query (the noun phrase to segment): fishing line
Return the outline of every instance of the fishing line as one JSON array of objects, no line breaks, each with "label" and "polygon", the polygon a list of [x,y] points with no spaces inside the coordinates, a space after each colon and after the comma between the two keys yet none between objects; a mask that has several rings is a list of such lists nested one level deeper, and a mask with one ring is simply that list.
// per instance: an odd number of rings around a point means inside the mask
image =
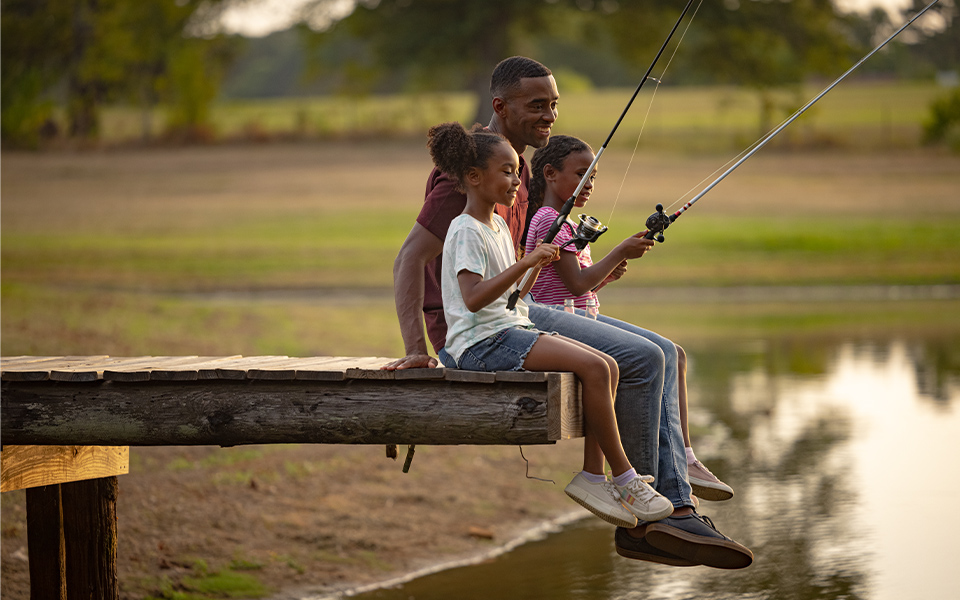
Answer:
[{"label": "fishing line", "polygon": [[638,149],[640,140],[642,136],[645,126],[651,112],[655,97],[666,73],[670,66],[692,23],[695,19],[703,0],[700,0],[683,31],[679,40],[659,77],[660,78],[648,77],[657,83],[652,93],[647,110],[644,116],[633,152],[630,158],[613,205],[611,209],[610,216],[607,221],[609,224],[625,184],[628,175]]},{"label": "fishing line", "polygon": [[[683,19],[695,0],[688,0],[682,12],[648,68],[636,89],[605,140],[595,155],[593,161],[581,179],[576,189],[563,205],[557,217],[545,236],[541,243],[552,243],[566,221],[578,197],[586,183],[590,178],[602,155],[642,88],[644,84],[667,47],[672,37],[681,24]],[[520,290],[527,286],[534,271],[533,269],[528,269],[520,283],[509,296],[506,306],[507,311],[515,310],[516,305],[519,300]]]},{"label": "fishing line", "polygon": [[646,239],[655,239],[660,242],[664,240],[663,231],[694,204],[749,158],[763,147],[775,136],[796,119],[837,85],[864,62],[881,49],[936,4],[940,1],[934,0],[917,13],[892,34],[863,57],[817,95],[794,113],[758,142],[732,165],[674,213],[669,215],[665,214],[663,204],[657,204],[655,213],[646,220],[647,231],[643,234]]},{"label": "fishing line", "polygon": [[791,115],[765,133],[760,136],[756,140],[735,156],[709,174],[704,177],[676,200],[666,208],[670,208],[680,202],[685,198],[690,195],[702,185],[724,169],[752,150],[767,136],[773,131],[786,123],[794,115]]}]

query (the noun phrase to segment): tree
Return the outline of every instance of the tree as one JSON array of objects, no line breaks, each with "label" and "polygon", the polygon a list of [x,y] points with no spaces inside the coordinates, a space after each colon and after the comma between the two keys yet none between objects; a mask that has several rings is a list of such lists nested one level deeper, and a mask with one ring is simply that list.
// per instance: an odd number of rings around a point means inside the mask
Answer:
[{"label": "tree", "polygon": [[[933,22],[929,29],[923,30],[919,40],[914,45],[914,54],[930,62],[936,69],[946,71],[960,69],[960,7],[956,0],[942,0],[927,13],[933,13],[934,18],[923,17]],[[905,18],[926,6],[930,2],[921,0],[913,0],[912,6],[904,10],[902,14]]]},{"label": "tree", "polygon": [[[391,73],[402,72],[413,89],[437,89],[465,87],[482,99],[489,95],[489,76],[493,66],[502,59],[523,50],[527,32],[546,32],[572,9],[567,3],[559,0],[487,0],[483,2],[440,0],[382,0],[378,2],[360,2],[352,13],[315,35],[314,45],[346,37],[363,41],[369,52],[359,51],[341,67],[356,74],[349,81],[366,80],[368,84]],[[307,18],[329,20],[330,0],[317,0],[307,9]],[[481,101],[474,120],[487,123],[492,109]]]},{"label": "tree", "polygon": [[137,42],[125,56],[125,96],[142,107],[142,130],[144,139],[150,137],[153,128],[149,120],[153,108],[162,101],[170,106],[169,128],[180,138],[206,137],[209,120],[209,106],[216,97],[226,67],[236,56],[241,41],[237,38],[229,38],[219,34],[219,19],[230,0],[182,0],[175,2],[164,0],[140,0],[125,3],[121,24],[122,28],[133,33]]},{"label": "tree", "polygon": [[[760,99],[759,131],[764,134],[769,130],[775,108],[772,92],[774,88],[796,85],[812,74],[832,74],[850,65],[853,51],[845,20],[836,12],[831,0],[794,0],[787,2],[764,2],[729,0],[724,2],[705,2],[700,5],[694,21],[684,40],[684,48],[672,70],[700,77],[704,81],[748,86],[756,90]],[[630,3],[614,15],[610,31],[618,38],[621,55],[629,52],[629,29],[623,24],[639,22],[649,7]],[[655,28],[665,32],[670,25],[661,21]],[[686,2],[671,0],[676,12]]]},{"label": "tree", "polygon": [[[133,99],[149,110],[162,96],[181,103],[188,97],[209,104],[216,92],[195,93],[199,88],[189,77],[171,78],[171,65],[176,63],[181,73],[189,68],[182,63],[186,60],[193,61],[192,67],[205,75],[205,87],[215,86],[223,64],[229,57],[229,46],[203,29],[216,21],[226,4],[245,0],[137,0],[0,0],[2,12],[3,138],[5,142],[35,145],[40,124],[51,121],[56,89],[65,108],[69,134],[75,138],[92,139],[98,137],[100,106],[107,100]],[[187,120],[203,117],[203,111],[189,110]]]},{"label": "tree", "polygon": [[54,107],[54,102],[43,94],[60,79],[68,62],[70,12],[66,3],[49,0],[1,0],[0,5],[0,56],[2,79],[0,86],[0,134],[5,142],[28,146],[36,146],[41,127],[51,119]]},{"label": "tree", "polygon": [[[344,68],[362,72],[370,82],[387,73],[401,71],[419,87],[464,86],[486,99],[490,69],[500,60],[512,54],[530,52],[539,40],[558,35],[588,47],[609,47],[640,76],[687,2],[683,0],[637,0],[630,2],[579,0],[489,0],[482,2],[443,0],[388,0],[360,2],[352,13],[338,21],[330,14],[331,0],[315,0],[306,15],[321,16],[325,22],[336,21],[318,36],[321,41],[347,37],[365,41],[368,52],[357,54]],[[728,1],[703,3],[686,39],[683,65],[674,68],[696,73],[711,80],[755,86],[764,98],[762,122],[768,122],[772,111],[771,87],[799,83],[809,73],[833,71],[849,61],[850,47],[843,23],[829,0],[794,0],[787,2]],[[484,123],[489,117],[489,106],[481,101],[476,119]]]}]

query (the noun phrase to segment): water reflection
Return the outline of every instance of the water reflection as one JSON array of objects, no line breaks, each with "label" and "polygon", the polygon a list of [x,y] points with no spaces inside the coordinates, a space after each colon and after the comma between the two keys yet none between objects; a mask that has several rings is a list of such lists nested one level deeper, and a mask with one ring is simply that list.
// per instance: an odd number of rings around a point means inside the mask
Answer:
[{"label": "water reflection", "polygon": [[757,557],[753,566],[741,571],[723,571],[700,567],[682,569],[623,559],[613,552],[611,527],[589,517],[544,540],[523,546],[498,559],[481,565],[442,572],[396,588],[362,595],[368,599],[526,598],[595,599],[855,599],[948,598],[960,591],[960,578],[952,559],[953,541],[960,536],[960,525],[943,509],[960,491],[960,481],[950,463],[960,452],[960,416],[955,406],[960,395],[960,368],[955,342],[852,342],[834,343],[767,341],[742,348],[687,348],[691,361],[691,423],[698,455],[738,493],[727,503],[704,503],[702,512],[710,515],[721,530],[751,547]]}]

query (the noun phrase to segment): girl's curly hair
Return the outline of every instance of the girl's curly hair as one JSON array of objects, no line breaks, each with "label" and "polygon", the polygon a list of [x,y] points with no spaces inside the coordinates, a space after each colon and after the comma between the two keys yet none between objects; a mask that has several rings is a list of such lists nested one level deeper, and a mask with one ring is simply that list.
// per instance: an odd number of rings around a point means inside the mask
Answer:
[{"label": "girl's curly hair", "polygon": [[592,152],[592,148],[585,142],[574,136],[560,135],[550,136],[548,144],[536,150],[531,160],[531,174],[528,186],[528,204],[525,228],[523,238],[525,240],[530,223],[537,210],[542,207],[543,203],[546,185],[544,174],[545,165],[551,165],[557,170],[563,170],[564,161],[569,155],[586,150]]},{"label": "girl's curly hair", "polygon": [[459,190],[464,193],[463,180],[470,168],[484,168],[498,143],[506,143],[506,139],[500,135],[485,129],[481,124],[477,123],[468,132],[459,122],[448,122],[429,128],[427,145],[434,163],[440,171],[452,176],[457,180]]}]

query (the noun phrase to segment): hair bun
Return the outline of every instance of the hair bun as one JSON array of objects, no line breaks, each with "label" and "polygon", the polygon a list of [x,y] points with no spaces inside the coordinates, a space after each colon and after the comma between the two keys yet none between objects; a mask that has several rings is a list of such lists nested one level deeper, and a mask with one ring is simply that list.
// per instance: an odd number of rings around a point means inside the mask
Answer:
[{"label": "hair bun", "polygon": [[428,146],[433,161],[440,170],[460,180],[466,172],[476,161],[476,145],[471,134],[467,132],[459,122],[448,122],[431,127],[428,133]]}]

